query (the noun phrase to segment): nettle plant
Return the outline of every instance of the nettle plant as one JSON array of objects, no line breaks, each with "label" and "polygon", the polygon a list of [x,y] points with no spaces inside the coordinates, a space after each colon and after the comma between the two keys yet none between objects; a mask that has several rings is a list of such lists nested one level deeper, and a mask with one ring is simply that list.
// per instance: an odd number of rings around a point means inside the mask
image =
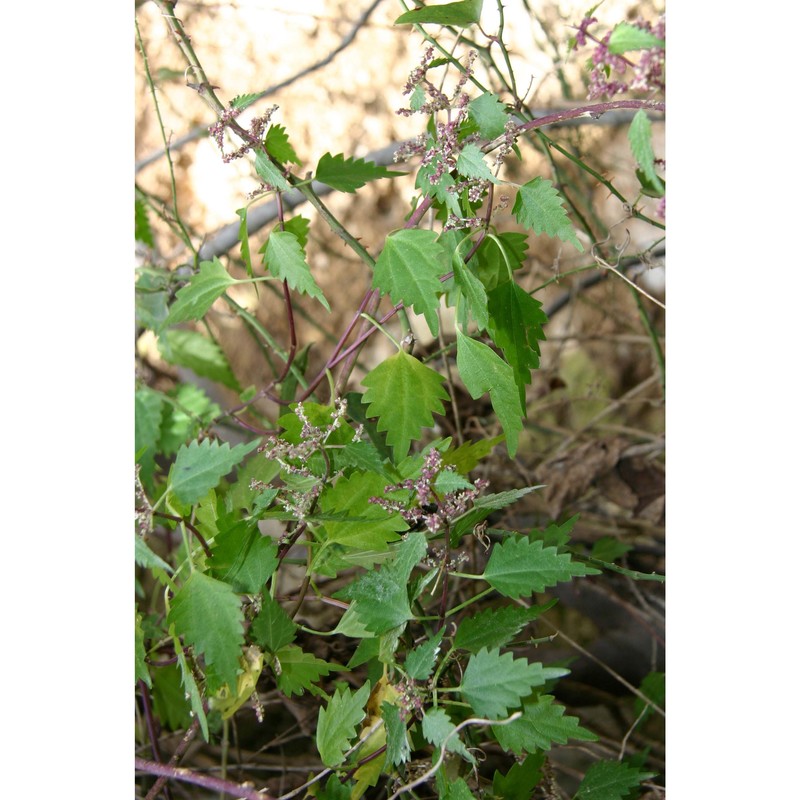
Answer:
[{"label": "nettle plant", "polygon": [[[399,148],[396,160],[415,164],[417,193],[404,226],[388,235],[375,259],[330,212],[309,178],[345,194],[401,173],[370,161],[326,153],[311,174],[295,174],[302,162],[273,106],[244,125],[240,121],[257,94],[221,103],[171,2],[156,2],[186,62],[192,85],[212,106],[218,118],[210,131],[226,161],[249,158],[260,181],[250,201],[266,193],[278,198],[278,218],[257,256],[250,249],[247,206],[239,209],[241,257],[248,277],[236,279],[219,257],[203,260],[177,215],[137,193],[137,240],[152,245],[149,217],[158,213],[197,255],[186,271],[141,267],[137,284],[137,323],[157,336],[163,359],[225,386],[239,386],[203,320],[216,301],[226,302],[265,350],[283,360],[266,386],[245,390],[235,408],[221,409],[198,384],[181,383],[164,393],[141,382],[136,391],[136,668],[139,741],[151,746],[156,760],[136,759],[139,773],[160,776],[147,795],[154,798],[171,779],[240,797],[268,797],[252,784],[177,766],[194,735],[228,746],[229,720],[246,715],[269,727],[267,696],[312,696],[319,703],[309,745],[320,766],[302,786],[284,794],[333,799],[368,797],[516,798],[565,796],[546,758],[553,747],[598,739],[556,700],[551,690],[568,669],[518,655],[534,641],[524,631],[556,602],[535,603],[534,594],[610,569],[652,579],[586,555],[569,543],[575,518],[522,532],[499,527],[503,510],[539,486],[493,493],[490,480],[470,475],[501,441],[513,460],[526,416],[526,390],[538,366],[546,319],[541,303],[515,282],[531,237],[548,236],[584,252],[564,199],[551,179],[536,174],[520,185],[503,178],[507,158],[523,158],[518,143],[523,136],[555,149],[617,192],[607,179],[547,138],[543,129],[559,121],[621,108],[635,109],[629,136],[643,195],[664,197],[664,182],[652,146],[648,111],[664,111],[652,92],[663,90],[663,23],[620,24],[599,39],[591,15],[575,26],[574,47],[592,47],[590,94],[644,90],[648,99],[606,100],[534,119],[518,95],[501,31],[489,36],[480,26],[482,0],[408,9],[395,24],[416,27],[428,44],[403,90],[408,103],[399,113],[420,118],[420,136]],[[280,199],[291,190],[299,193],[360,258],[373,281],[316,375],[309,374],[293,321],[293,296],[308,295],[327,311],[330,304],[315,279],[308,217],[287,214]],[[503,434],[461,443],[434,435],[434,420],[450,401],[452,364],[471,398],[488,397]],[[639,785],[654,776],[641,759],[595,759],[573,796],[606,799],[638,796]],[[276,282],[283,294],[290,335],[287,349],[227,293],[237,284]],[[455,310],[454,342],[428,364],[416,358],[405,309],[413,309],[437,337],[442,303]],[[360,391],[347,388],[355,360],[368,339],[388,335],[396,351],[366,374]],[[171,761],[159,757],[158,729],[186,731]],[[258,427],[245,413],[266,396],[284,410]],[[334,624],[320,631],[298,621],[304,607],[327,608]],[[318,658],[312,643],[332,637],[344,642],[342,662]],[[494,213],[513,201],[512,215],[527,233],[497,229]],[[506,769],[483,774],[486,749],[507,754]],[[246,440],[234,446],[219,438],[222,422],[238,424]],[[504,92],[488,91],[476,77],[479,61]],[[397,316],[406,335],[397,341],[384,326]],[[644,711],[660,710],[648,693],[639,691]],[[380,317],[379,302],[388,295],[393,306]],[[448,50],[443,33],[459,32]],[[630,215],[647,219],[632,200]]]}]

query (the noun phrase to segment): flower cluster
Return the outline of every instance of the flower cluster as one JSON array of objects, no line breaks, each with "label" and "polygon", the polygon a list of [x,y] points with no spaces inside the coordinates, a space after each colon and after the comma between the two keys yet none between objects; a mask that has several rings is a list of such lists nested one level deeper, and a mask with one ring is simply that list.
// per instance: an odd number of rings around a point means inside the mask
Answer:
[{"label": "flower cluster", "polygon": [[[331,476],[320,477],[313,472],[309,466],[309,460],[314,453],[321,453],[325,458],[325,445],[332,433],[340,427],[347,410],[347,400],[338,397],[335,402],[333,414],[329,423],[321,427],[311,423],[301,402],[296,405],[294,413],[302,423],[299,442],[295,444],[280,438],[273,439],[259,448],[259,452],[266,453],[266,457],[277,462],[287,475],[310,479],[312,485],[297,489],[286,486],[282,488],[277,500],[286,512],[291,514],[302,522],[313,507],[325,483]],[[251,489],[267,488],[263,483],[255,480],[251,482]],[[359,441],[362,428],[358,428],[353,441]]]},{"label": "flower cluster", "polygon": [[262,141],[267,127],[273,114],[278,109],[278,105],[273,105],[260,116],[251,119],[249,129],[246,133],[247,139],[243,145],[230,153],[226,153],[224,149],[224,131],[231,126],[244,109],[235,107],[231,107],[222,111],[217,122],[209,127],[209,133],[214,139],[222,154],[223,163],[229,163],[234,160],[242,157]]},{"label": "flower cluster", "polygon": [[409,508],[407,502],[381,497],[371,497],[370,502],[378,505],[392,513],[399,513],[412,529],[424,528],[432,532],[436,532],[447,526],[450,522],[463,514],[477,495],[488,486],[488,481],[484,479],[475,480],[472,488],[462,488],[448,492],[440,496],[433,487],[438,476],[443,470],[456,471],[453,467],[443,465],[441,453],[432,447],[426,454],[420,475],[417,479],[409,478],[398,484],[385,487],[386,493],[402,490],[408,490],[414,493],[416,502]]},{"label": "flower cluster", "polygon": [[[578,28],[575,39],[578,46],[584,46],[589,39],[596,45],[591,57],[592,69],[590,76],[588,98],[593,100],[605,97],[609,98],[627,91],[659,91],[664,90],[665,50],[659,46],[640,51],[638,63],[634,63],[624,56],[609,52],[610,30],[601,40],[588,31],[589,27],[598,21],[593,17],[585,17]],[[661,39],[665,38],[665,17],[661,16],[655,26],[641,18],[634,21],[632,25]]]}]

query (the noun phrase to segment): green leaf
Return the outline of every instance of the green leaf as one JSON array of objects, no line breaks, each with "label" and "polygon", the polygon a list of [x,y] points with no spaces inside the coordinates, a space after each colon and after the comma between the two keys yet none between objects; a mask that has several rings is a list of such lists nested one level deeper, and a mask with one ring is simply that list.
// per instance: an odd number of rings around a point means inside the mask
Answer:
[{"label": "green leaf", "polygon": [[140,473],[141,479],[145,485],[150,482],[155,470],[155,457],[158,447],[164,399],[161,394],[147,387],[135,391],[134,420],[135,453],[139,454],[138,462],[141,468]]},{"label": "green leaf", "polygon": [[[169,634],[173,640],[176,654],[180,668],[184,690],[184,695],[189,701],[192,714],[198,719],[205,741],[209,741],[208,723],[202,699],[193,674],[192,668],[188,662],[181,643],[176,632],[176,627],[174,623],[169,625]],[[213,691],[209,686],[209,691]]]},{"label": "green leaf", "polygon": [[[639,687],[642,693],[656,705],[663,708],[665,703],[665,672],[654,671],[649,673],[642,681]],[[634,713],[639,721],[639,725],[653,713],[653,706],[647,703],[647,709],[645,712],[645,702],[641,699],[637,697],[634,704]]]},{"label": "green leaf", "polygon": [[542,686],[548,680],[555,679],[569,674],[569,670],[558,668],[544,668],[541,663],[530,663],[524,659],[514,659],[513,654],[509,652],[500,655],[498,650],[482,650],[470,657],[460,688],[464,697],[478,715],[498,719],[508,717],[510,709],[519,707],[522,699],[530,695],[535,687]]},{"label": "green leaf", "polygon": [[528,235],[517,232],[507,232],[500,234],[487,236],[478,249],[474,258],[477,275],[488,292],[511,279],[513,271],[523,267],[528,247]]},{"label": "green leaf", "polygon": [[466,748],[458,735],[451,735],[456,726],[451,721],[446,712],[441,707],[425,710],[422,722],[422,732],[425,739],[439,749],[446,740],[445,750],[459,754],[471,763],[475,764],[475,758]]},{"label": "green leaf", "polygon": [[437,242],[437,235],[434,231],[415,229],[396,230],[386,238],[385,245],[375,265],[372,287],[379,289],[382,295],[389,293],[393,303],[401,302],[407,306],[413,306],[415,312],[424,316],[431,332],[434,336],[438,335],[438,296],[444,291],[439,278],[449,270],[444,248]]},{"label": "green leaf", "polygon": [[529,800],[533,795],[533,790],[543,778],[543,769],[546,757],[544,752],[535,752],[527,755],[522,763],[515,762],[504,777],[499,771],[494,772],[492,790],[495,797],[505,800]]},{"label": "green leaf", "polygon": [[308,236],[310,228],[310,220],[302,216],[296,216],[284,223],[284,230],[295,235],[301,247],[304,251],[308,241]]},{"label": "green leaf", "polygon": [[454,274],[455,283],[466,300],[470,313],[477,326],[478,330],[485,330],[490,323],[487,295],[483,284],[464,261],[461,255],[456,251],[453,258]]},{"label": "green leaf", "polygon": [[445,495],[453,492],[465,490],[474,490],[475,486],[456,471],[451,469],[443,469],[436,477],[434,484],[434,488],[439,495]]},{"label": "green leaf", "polygon": [[290,142],[284,126],[273,124],[268,130],[264,142],[265,146],[269,154],[277,161],[282,164],[290,162],[300,165],[301,162]]},{"label": "green leaf", "polygon": [[350,741],[356,737],[356,725],[362,721],[366,715],[364,708],[370,692],[370,683],[365,683],[355,694],[347,687],[338,687],[327,707],[320,709],[316,734],[317,750],[324,765],[333,768],[344,761],[344,754],[350,747]]},{"label": "green leaf", "polygon": [[159,338],[159,350],[163,358],[174,365],[186,367],[202,378],[208,378],[238,392],[241,388],[224,353],[216,343],[199,333],[188,330],[171,329],[164,332]]},{"label": "green leaf", "polygon": [[343,154],[332,156],[329,152],[321,157],[317,167],[315,177],[318,181],[340,191],[352,193],[370,181],[386,177],[404,176],[405,172],[391,171],[372,162],[368,162],[363,159],[350,158],[346,159]]},{"label": "green leaf", "polygon": [[261,95],[253,93],[249,93],[247,94],[238,95],[229,102],[230,108],[245,109],[251,105],[259,99]]},{"label": "green leaf", "polygon": [[162,419],[160,449],[165,455],[171,455],[177,452],[181,445],[194,438],[200,433],[200,429],[210,424],[214,418],[221,413],[220,407],[210,399],[202,388],[194,384],[184,383],[177,386],[168,395],[170,401],[166,402],[167,412]]},{"label": "green leaf", "polygon": [[382,495],[386,484],[386,478],[380,474],[356,472],[349,477],[340,477],[334,486],[326,490],[320,498],[320,507],[323,512],[344,512],[349,516],[359,518],[352,521],[328,522],[324,526],[329,540],[349,547],[371,549],[381,552],[388,550],[388,543],[400,539],[398,532],[407,530],[408,525],[399,513],[389,515],[383,508],[369,501],[371,497]]},{"label": "green leaf", "polygon": [[291,188],[289,183],[276,166],[272,162],[267,154],[261,150],[257,150],[255,160],[255,169],[260,178],[266,183],[280,191],[286,191]]},{"label": "green leaf", "polygon": [[482,459],[486,457],[498,443],[504,440],[502,435],[488,439],[482,439],[476,442],[466,442],[455,449],[446,451],[443,455],[443,466],[453,465],[461,475],[465,475],[474,469]]},{"label": "green leaf", "polygon": [[576,236],[573,228],[563,204],[563,199],[550,180],[537,177],[519,188],[512,211],[518,222],[538,235],[543,232],[552,237],[557,237],[566,242],[571,242],[581,253],[585,249]]},{"label": "green leaf", "polygon": [[504,133],[505,126],[509,118],[505,105],[498,95],[487,92],[482,94],[477,98],[469,103],[468,114],[477,124],[480,135],[486,139],[493,139]]},{"label": "green leaf", "polygon": [[218,521],[219,532],[215,538],[209,570],[213,577],[230,584],[234,590],[240,593],[254,594],[259,592],[278,566],[277,545],[271,538],[260,533],[255,518],[237,521],[229,517]]},{"label": "green leaf", "polygon": [[616,537],[610,536],[605,536],[594,542],[591,552],[591,556],[598,560],[611,563],[633,549],[632,545],[626,544],[620,541]]},{"label": "green leaf", "polygon": [[168,282],[164,275],[151,270],[140,270],[135,289],[135,314],[137,324],[159,333],[168,314],[167,304],[169,299]]},{"label": "green leaf", "polygon": [[655,159],[652,147],[652,128],[651,123],[645,111],[640,109],[635,115],[629,127],[628,136],[632,153],[647,180],[656,191],[660,189],[663,196],[664,187],[655,170]]},{"label": "green leaf", "polygon": [[135,563],[143,567],[152,569],[155,568],[163,569],[167,573],[173,573],[173,568],[152,551],[140,536],[135,536]]},{"label": "green leaf", "polygon": [[335,460],[337,467],[353,467],[365,471],[376,472],[388,478],[387,471],[377,447],[370,441],[363,440],[356,442],[351,442],[336,453]]},{"label": "green leaf", "polygon": [[476,400],[488,391],[494,409],[505,433],[509,455],[512,459],[516,454],[519,433],[522,429],[521,419],[523,412],[514,378],[512,367],[504,361],[487,346],[464,335],[457,328],[457,366],[462,379],[472,398]]},{"label": "green leaf", "polygon": [[487,180],[493,183],[499,183],[493,174],[483,158],[483,153],[477,145],[470,143],[464,146],[458,156],[456,167],[457,171],[464,177]]},{"label": "green leaf", "polygon": [[572,530],[579,518],[578,513],[560,524],[552,522],[543,530],[539,529],[532,529],[527,538],[531,541],[541,541],[544,547],[550,547],[563,548],[570,540]]},{"label": "green leaf", "polygon": [[653,777],[658,773],[647,772],[620,761],[596,761],[588,768],[574,797],[584,800],[625,800],[630,790],[638,786],[643,781]]},{"label": "green leaf", "polygon": [[312,276],[310,268],[305,259],[303,250],[296,236],[288,231],[274,230],[267,239],[264,261],[266,267],[271,273],[281,279],[285,279],[291,288],[315,298],[330,312],[330,307],[326,298]]},{"label": "green leaf", "polygon": [[476,800],[475,796],[470,790],[466,782],[463,778],[459,778],[454,781],[444,776],[441,769],[436,776],[436,783],[439,796],[441,800]]},{"label": "green leaf", "polygon": [[537,698],[524,702],[522,717],[508,724],[492,728],[495,737],[503,749],[511,751],[518,755],[532,752],[538,749],[548,751],[553,743],[564,744],[570,739],[588,741],[596,741],[598,737],[580,726],[578,717],[564,716],[565,707],[554,703],[554,696],[542,695]]},{"label": "green leaf", "polygon": [[492,511],[502,509],[515,502],[527,494],[541,487],[533,486],[478,497],[473,502],[473,507],[460,517],[454,524],[451,531],[451,542],[453,546],[458,546],[460,538],[480,522],[489,517]]},{"label": "green leaf", "polygon": [[498,648],[511,642],[525,626],[555,604],[555,599],[544,605],[527,608],[516,606],[508,606],[497,609],[486,609],[464,620],[460,623],[453,643],[455,647],[475,653],[484,648]]},{"label": "green leaf", "polygon": [[612,32],[608,44],[608,51],[615,55],[620,55],[630,51],[655,48],[665,49],[665,41],[649,32],[623,21],[617,25]]},{"label": "green leaf", "polygon": [[222,478],[241,462],[246,455],[258,446],[258,440],[245,444],[238,445],[231,449],[227,442],[222,444],[206,439],[201,442],[194,441],[188,446],[181,447],[171,471],[171,480],[172,490],[179,501],[190,505],[196,503],[211,489],[216,487]]},{"label": "green leaf", "polygon": [[251,279],[253,276],[252,264],[247,223],[247,206],[236,210],[236,214],[240,219],[238,234],[238,238],[241,246],[241,253],[246,269],[248,275]]},{"label": "green leaf", "polygon": [[414,680],[425,681],[431,676],[445,630],[443,626],[438,632],[421,645],[409,652],[404,665],[406,673]]},{"label": "green leaf", "polygon": [[431,427],[434,423],[432,413],[445,414],[442,400],[449,400],[449,396],[443,387],[444,377],[405,352],[400,351],[385,360],[362,379],[362,383],[367,389],[363,396],[363,401],[369,404],[367,415],[378,417],[378,431],[388,431],[387,441],[393,448],[395,460],[398,461],[407,455],[411,441],[421,438],[423,427]]},{"label": "green leaf", "polygon": [[513,599],[531,595],[536,592],[543,592],[547,587],[570,580],[574,577],[601,573],[599,571],[578,562],[573,561],[569,553],[559,554],[556,547],[544,548],[541,541],[532,542],[526,538],[508,538],[494,548],[484,571],[483,578],[502,594]]},{"label": "green leaf", "polygon": [[175,731],[186,730],[192,723],[192,707],[185,695],[187,691],[182,684],[181,667],[177,664],[167,664],[154,670],[152,682],[152,700],[154,711],[160,722],[167,730]]},{"label": "green leaf", "polygon": [[278,689],[286,696],[301,695],[307,690],[314,694],[319,694],[320,690],[314,685],[320,678],[328,675],[336,667],[304,651],[296,645],[288,644],[279,649],[274,655],[272,661],[272,669],[276,673]]},{"label": "green leaf", "polygon": [[144,644],[144,632],[142,628],[142,615],[137,613],[135,617],[135,679],[144,681],[149,688],[153,685],[145,659],[146,654]]},{"label": "green leaf", "polygon": [[386,731],[386,758],[393,766],[398,766],[408,761],[411,753],[405,721],[401,719],[399,707],[385,701],[380,705]]},{"label": "green leaf", "polygon": [[279,603],[272,598],[270,594],[265,592],[262,596],[262,607],[258,614],[253,620],[250,631],[255,641],[269,652],[274,653],[294,641],[297,627]]},{"label": "green leaf", "polygon": [[365,628],[372,633],[380,635],[387,632],[413,618],[408,597],[408,585],[411,572],[427,552],[427,542],[423,533],[415,532],[408,535],[399,546],[393,560],[384,564],[380,569],[367,572],[351,584],[339,592],[334,596],[353,600],[358,603],[358,618]]},{"label": "green leaf", "polygon": [[239,597],[229,585],[195,570],[173,598],[167,621],[175,626],[176,633],[183,636],[186,643],[194,646],[196,655],[202,654],[205,659],[208,691],[212,694],[225,685],[235,689],[244,640],[243,625],[244,618]]},{"label": "green leaf", "polygon": [[135,197],[135,241],[140,242],[152,248],[155,246],[152,230],[148,217],[147,211],[147,207],[144,202]]},{"label": "green leaf", "polygon": [[199,272],[192,276],[189,283],[178,291],[166,321],[168,325],[201,319],[211,307],[216,300],[231,286],[239,282],[230,276],[218,258],[214,257],[213,261],[204,261],[200,263]]},{"label": "green leaf", "polygon": [[450,25],[465,28],[475,23],[479,22],[482,10],[483,0],[462,0],[458,2],[454,2],[438,5],[429,5],[416,8],[402,14],[395,20],[393,24],[431,24]]},{"label": "green leaf", "polygon": [[538,342],[546,339],[542,326],[548,321],[541,303],[533,298],[513,281],[508,281],[498,286],[488,294],[489,332],[496,345],[502,349],[506,360],[512,368],[519,395],[521,406],[525,408],[525,386],[531,382],[531,371],[539,368],[540,348]]}]

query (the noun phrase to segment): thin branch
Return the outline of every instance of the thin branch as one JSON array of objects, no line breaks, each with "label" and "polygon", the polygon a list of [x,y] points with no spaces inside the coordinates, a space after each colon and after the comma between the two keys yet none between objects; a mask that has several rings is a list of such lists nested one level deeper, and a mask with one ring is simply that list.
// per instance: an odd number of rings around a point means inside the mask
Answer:
[{"label": "thin branch", "polygon": [[[309,74],[327,65],[341,52],[353,42],[359,30],[363,27],[382,0],[376,0],[362,13],[346,36],[341,40],[338,46],[331,51],[323,58],[304,68],[282,81],[269,87],[258,94],[255,102],[276,93]],[[208,136],[208,125],[200,125],[177,139],[164,150],[156,151],[136,162],[135,169],[137,173],[145,167],[159,160],[169,151],[177,151],[187,144]]]},{"label": "thin branch", "polygon": [[271,800],[270,795],[264,790],[257,790],[252,783],[248,782],[241,784],[192,771],[188,769],[163,764],[136,757],[135,762],[135,769],[153,775],[164,776],[169,780],[176,780],[196,785],[247,800]]}]

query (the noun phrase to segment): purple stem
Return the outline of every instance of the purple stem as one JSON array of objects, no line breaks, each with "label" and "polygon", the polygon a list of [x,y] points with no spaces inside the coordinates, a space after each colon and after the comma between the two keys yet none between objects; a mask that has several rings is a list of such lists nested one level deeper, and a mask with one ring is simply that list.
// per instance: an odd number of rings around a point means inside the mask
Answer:
[{"label": "purple stem", "polygon": [[242,784],[195,772],[185,768],[170,766],[136,757],[135,762],[135,768],[139,771],[154,775],[164,776],[168,779],[181,781],[200,786],[247,800],[271,800],[270,795],[263,791],[258,790],[250,784]]}]

